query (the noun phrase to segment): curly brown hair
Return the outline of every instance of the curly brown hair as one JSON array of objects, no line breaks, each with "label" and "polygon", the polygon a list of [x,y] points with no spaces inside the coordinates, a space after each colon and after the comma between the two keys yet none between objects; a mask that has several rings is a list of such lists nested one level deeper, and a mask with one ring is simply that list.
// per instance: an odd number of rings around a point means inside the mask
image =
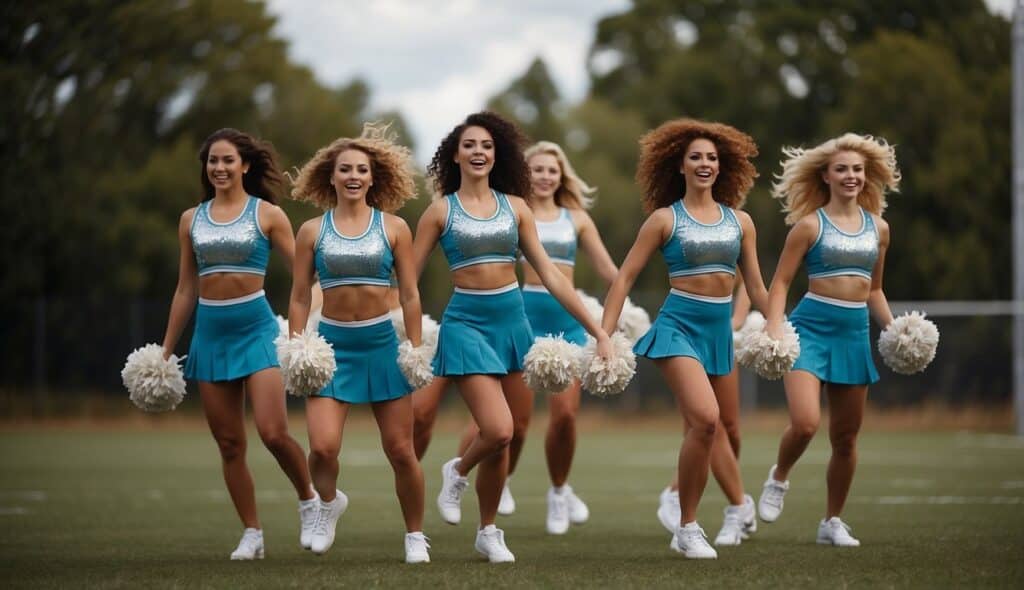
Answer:
[{"label": "curly brown hair", "polygon": [[243,187],[248,194],[276,204],[278,194],[284,183],[284,178],[279,170],[272,144],[255,138],[247,133],[231,128],[222,128],[209,135],[202,145],[198,157],[201,164],[200,177],[204,193],[201,201],[207,201],[214,198],[215,190],[207,174],[207,162],[212,145],[218,141],[228,141],[236,147],[243,162],[249,164],[248,172],[242,176]]},{"label": "curly brown hair", "polygon": [[707,139],[715,145],[719,160],[719,174],[712,188],[713,199],[733,209],[741,209],[758,173],[750,159],[758,154],[757,145],[750,136],[726,124],[683,118],[666,122],[643,136],[640,140],[641,151],[635,179],[643,192],[644,210],[649,213],[659,208],[668,206],[685,195],[685,179],[679,170],[687,148],[695,139]]},{"label": "curly brown hair", "polygon": [[366,202],[370,206],[389,213],[395,212],[416,195],[410,149],[395,143],[395,134],[389,132],[390,125],[366,123],[359,138],[339,138],[327,146],[319,149],[309,161],[304,164],[292,181],[291,197],[296,200],[309,202],[322,209],[327,210],[337,206],[337,194],[331,181],[338,156],[346,150],[358,150],[368,155],[373,183],[366,193]]},{"label": "curly brown hair", "polygon": [[506,194],[525,196],[530,192],[529,170],[523,154],[523,149],[527,143],[527,138],[517,126],[494,112],[484,111],[468,115],[464,122],[455,127],[440,143],[427,169],[427,176],[431,178],[435,192],[435,198],[456,192],[460,188],[461,176],[459,166],[454,160],[461,134],[469,127],[475,126],[485,128],[494,139],[495,153],[495,163],[489,175],[489,187]]}]

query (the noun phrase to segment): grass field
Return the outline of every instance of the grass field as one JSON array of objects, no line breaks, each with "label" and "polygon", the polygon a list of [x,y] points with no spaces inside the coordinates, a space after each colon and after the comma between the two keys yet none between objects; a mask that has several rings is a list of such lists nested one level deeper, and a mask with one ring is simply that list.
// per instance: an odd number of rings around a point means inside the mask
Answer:
[{"label": "grass field", "polygon": [[[794,472],[784,515],[738,548],[721,548],[717,562],[687,561],[668,549],[669,536],[655,519],[657,494],[670,476],[679,437],[670,427],[594,428],[583,431],[571,483],[592,509],[591,521],[558,538],[544,534],[546,477],[540,423],[535,426],[512,486],[519,508],[515,516],[498,518],[518,563],[494,567],[479,560],[473,550],[476,507],[472,492],[464,502],[464,523],[456,528],[442,523],[435,507],[440,464],[453,453],[454,435],[439,434],[424,463],[427,479],[426,533],[431,537],[433,563],[420,566],[403,565],[403,529],[391,478],[373,428],[362,422],[352,425],[343,446],[340,486],[352,500],[332,550],[320,559],[300,549],[294,496],[269,454],[252,438],[249,451],[267,544],[267,559],[251,564],[226,560],[242,532],[222,484],[214,444],[205,431],[194,427],[171,430],[18,429],[0,433],[0,574],[4,587],[202,588],[439,587],[573,587],[640,588],[697,585],[704,587],[867,588],[1024,587],[1024,441],[1004,434],[865,432],[861,440],[860,467],[844,516],[864,546],[842,550],[814,545],[815,528],[823,509],[827,444],[822,432]],[[746,435],[741,462],[748,489],[755,497],[775,454],[777,438],[773,431]],[[711,538],[717,533],[725,501],[712,480],[700,509],[700,521]]]}]

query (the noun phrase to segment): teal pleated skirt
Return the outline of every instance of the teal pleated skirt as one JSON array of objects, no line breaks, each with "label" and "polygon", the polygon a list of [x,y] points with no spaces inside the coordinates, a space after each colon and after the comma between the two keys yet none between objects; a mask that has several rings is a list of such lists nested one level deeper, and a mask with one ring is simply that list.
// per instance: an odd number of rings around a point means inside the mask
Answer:
[{"label": "teal pleated skirt", "polygon": [[522,289],[522,294],[525,312],[534,336],[536,337],[561,335],[566,341],[581,346],[585,345],[587,335],[585,329],[546,289],[529,286]]},{"label": "teal pleated skirt", "polygon": [[436,376],[459,376],[480,374],[495,375],[505,375],[523,370],[523,360],[533,341],[533,334],[524,309],[523,297],[519,289],[514,287],[492,293],[456,291],[452,296],[442,317],[433,367]]},{"label": "teal pleated skirt", "polygon": [[792,370],[803,370],[815,375],[821,382],[849,385],[867,385],[879,381],[879,375],[873,362],[869,332],[869,319],[866,305],[849,307],[825,301],[807,293],[788,317],[800,338],[800,354]]},{"label": "teal pleated skirt", "polygon": [[337,367],[332,381],[315,396],[332,398],[342,402],[358,404],[389,401],[408,395],[413,389],[400,371],[398,364],[398,340],[389,314],[368,322],[340,323],[326,318],[319,323],[318,331],[333,347]]},{"label": "teal pleated skirt", "polygon": [[238,298],[240,302],[229,302],[225,304],[210,304],[201,299],[196,309],[194,330],[184,370],[185,378],[208,382],[230,381],[242,378],[267,368],[279,367],[274,341],[279,332],[278,323],[265,296],[262,291],[249,296]]},{"label": "teal pleated skirt", "polygon": [[636,342],[633,349],[636,354],[653,359],[681,356],[695,358],[709,376],[726,375],[733,370],[733,335],[731,327],[732,304],[730,298],[712,300],[673,289],[666,299],[649,331]]}]

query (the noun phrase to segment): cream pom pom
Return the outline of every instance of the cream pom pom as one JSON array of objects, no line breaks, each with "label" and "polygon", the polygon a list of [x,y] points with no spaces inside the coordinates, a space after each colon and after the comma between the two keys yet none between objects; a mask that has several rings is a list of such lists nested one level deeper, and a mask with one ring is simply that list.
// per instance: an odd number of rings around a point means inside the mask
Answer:
[{"label": "cream pom pom", "polygon": [[413,347],[411,341],[405,339],[398,347],[398,365],[404,377],[414,389],[419,389],[431,383],[434,378],[432,363],[434,352],[428,347],[424,345]]},{"label": "cream pom pom", "polygon": [[528,387],[538,394],[555,394],[566,390],[579,375],[581,349],[560,336],[550,337],[537,337],[524,358],[524,379]]},{"label": "cream pom pom", "polygon": [[283,336],[288,337],[289,333],[289,324],[288,320],[281,315],[277,313],[276,318],[279,329],[279,335]]},{"label": "cream pom pom", "polygon": [[742,326],[733,334],[734,338],[734,344],[735,360],[741,367],[751,367],[751,362],[750,357],[752,349],[746,345],[746,340],[752,333],[763,330],[766,323],[764,316],[759,311],[751,311],[746,317]]},{"label": "cream pom pom", "polygon": [[926,318],[924,312],[912,311],[895,318],[881,333],[878,342],[878,349],[884,361],[894,372],[908,375],[923,371],[935,357],[939,338],[939,332],[936,325]]},{"label": "cream pom pom", "polygon": [[597,356],[596,351],[596,340],[589,338],[587,343],[582,352],[581,361],[581,380],[583,388],[594,395],[604,397],[620,393],[624,390],[634,375],[636,368],[636,359],[632,349],[632,345],[626,337],[620,333],[616,332],[611,337],[612,355],[607,361]]},{"label": "cream pom pom", "polygon": [[760,376],[769,380],[774,380],[778,379],[791,370],[800,353],[799,337],[791,323],[786,320],[783,324],[783,334],[781,340],[775,340],[767,334],[766,323],[759,328],[751,328],[745,337],[741,337],[737,343],[736,356],[737,361],[744,367],[752,370]]},{"label": "cream pom pom", "polygon": [[641,338],[651,328],[651,321],[649,315],[643,308],[633,304],[629,297],[626,297],[623,308],[617,323],[618,330],[622,332],[630,341],[635,342]]},{"label": "cream pom pom", "polygon": [[322,319],[322,307],[318,307],[311,311],[308,317],[306,325],[306,330],[310,332],[318,332],[319,324]]},{"label": "cream pom pom", "polygon": [[[421,318],[421,345],[425,346],[432,356],[436,348],[439,333],[439,324],[427,314],[422,314]],[[405,328],[403,309],[401,307],[390,310],[391,320],[400,343],[408,339]]]},{"label": "cream pom pom", "polygon": [[407,339],[405,328],[403,312],[402,308],[398,307],[390,310],[389,312],[394,329],[396,333],[397,339],[401,342]]},{"label": "cream pom pom", "polygon": [[320,335],[316,331],[305,330],[301,333],[289,338],[283,335],[279,336],[275,341],[279,361],[286,391],[291,394],[302,397],[317,393],[331,381],[336,370],[336,364],[333,347]]},{"label": "cream pom pom", "polygon": [[603,313],[603,307],[599,300],[580,289],[577,289],[576,292],[587,311],[594,320],[599,323],[602,321]]},{"label": "cream pom pom", "polygon": [[184,358],[173,355],[164,360],[164,351],[161,345],[151,343],[130,353],[121,372],[122,381],[130,394],[130,400],[139,408],[148,412],[160,412],[172,410],[181,402],[185,394],[185,380],[179,363]]}]

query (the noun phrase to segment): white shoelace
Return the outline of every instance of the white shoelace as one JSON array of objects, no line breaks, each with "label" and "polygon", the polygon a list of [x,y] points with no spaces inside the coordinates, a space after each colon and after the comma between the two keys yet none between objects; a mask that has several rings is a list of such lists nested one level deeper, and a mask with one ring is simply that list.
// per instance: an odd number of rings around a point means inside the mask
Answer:
[{"label": "white shoelace", "polygon": [[780,508],[783,503],[783,499],[788,488],[781,483],[775,481],[771,481],[764,487],[764,502],[776,508]]},{"label": "white shoelace", "polygon": [[706,534],[702,528],[698,526],[699,527],[690,528],[680,527],[680,531],[683,541],[701,546],[710,547],[709,543],[708,543]]},{"label": "white shoelace", "polygon": [[424,550],[432,548],[429,542],[429,538],[425,535],[421,534],[419,535],[407,535],[407,540],[409,543],[411,549],[415,549],[420,548],[421,545]]},{"label": "white shoelace", "polygon": [[457,472],[453,479],[454,480],[451,486],[447,491],[447,501],[456,503],[461,502],[461,498],[468,484],[468,478],[458,477]]},{"label": "white shoelace", "polygon": [[553,517],[561,519],[568,518],[568,498],[560,497],[556,497],[553,501],[549,502],[549,514]]},{"label": "white shoelace", "polygon": [[236,551],[243,550],[254,552],[258,546],[261,536],[259,533],[246,531],[240,541]]},{"label": "white shoelace", "polygon": [[844,540],[853,540],[852,531],[851,527],[842,521],[840,519],[836,521],[828,521],[826,524],[831,530],[833,538]]},{"label": "white shoelace", "polygon": [[319,536],[324,536],[327,534],[328,524],[328,518],[327,514],[330,509],[328,508],[320,507],[317,513],[317,517],[312,526],[313,534]]}]

